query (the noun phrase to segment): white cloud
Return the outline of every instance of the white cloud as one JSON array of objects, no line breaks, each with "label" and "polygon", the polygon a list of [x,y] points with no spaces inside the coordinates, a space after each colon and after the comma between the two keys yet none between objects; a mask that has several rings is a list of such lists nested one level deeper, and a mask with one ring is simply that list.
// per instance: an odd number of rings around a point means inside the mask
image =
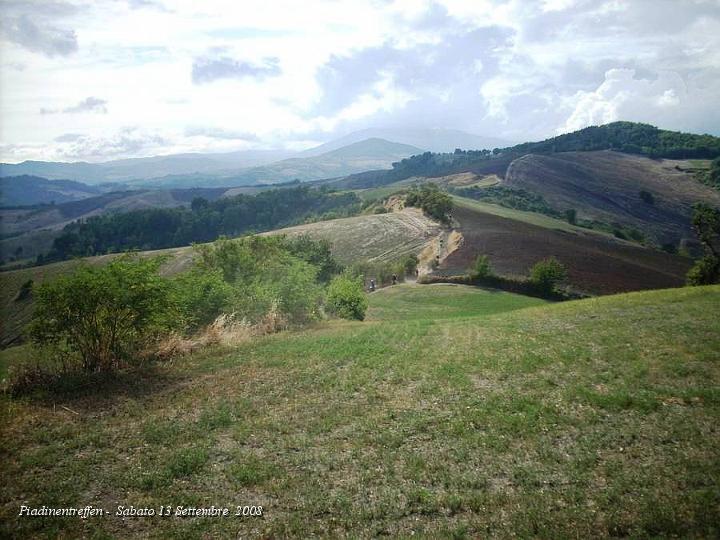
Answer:
[{"label": "white cloud", "polygon": [[663,118],[675,128],[691,131],[712,131],[711,127],[715,125],[715,133],[720,125],[720,114],[707,105],[712,103],[712,95],[720,95],[720,80],[716,79],[713,85],[701,87],[692,81],[688,84],[674,71],[659,72],[654,79],[638,78],[635,69],[611,69],[606,72],[604,81],[596,90],[588,92],[579,92],[567,100],[566,105],[572,107],[572,111],[563,125],[557,129],[561,133],[618,120],[626,120],[656,123],[658,118]]},{"label": "white cloud", "polygon": [[[308,0],[300,10],[294,0],[225,0],[160,2],[152,0],[104,0],[89,3],[78,0],[0,0],[4,18],[0,47],[0,159],[14,160],[79,156],[144,155],[174,151],[292,146],[302,141],[375,125],[454,128],[518,140],[542,138],[561,131],[617,119],[641,120],[672,129],[720,133],[716,103],[720,90],[720,8],[717,3],[688,0],[680,11],[672,0],[601,1],[569,0],[404,0],[368,2]],[[68,133],[84,135],[77,141],[57,140]],[[40,114],[40,110],[73,112],[104,114]],[[83,104],[89,95],[102,102]]]}]

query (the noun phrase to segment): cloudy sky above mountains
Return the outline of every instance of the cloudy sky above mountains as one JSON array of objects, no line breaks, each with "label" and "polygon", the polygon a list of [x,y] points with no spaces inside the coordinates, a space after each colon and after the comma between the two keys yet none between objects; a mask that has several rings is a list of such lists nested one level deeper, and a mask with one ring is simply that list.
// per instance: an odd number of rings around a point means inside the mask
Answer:
[{"label": "cloudy sky above mountains", "polygon": [[0,159],[13,162],[32,159],[91,161],[189,151],[217,151],[275,147],[300,149],[367,127],[442,127],[518,141],[539,139],[591,125],[622,119],[647,122],[665,128],[720,135],[720,0],[546,0],[542,1],[428,0],[369,1],[187,0],[20,1],[0,0]]}]

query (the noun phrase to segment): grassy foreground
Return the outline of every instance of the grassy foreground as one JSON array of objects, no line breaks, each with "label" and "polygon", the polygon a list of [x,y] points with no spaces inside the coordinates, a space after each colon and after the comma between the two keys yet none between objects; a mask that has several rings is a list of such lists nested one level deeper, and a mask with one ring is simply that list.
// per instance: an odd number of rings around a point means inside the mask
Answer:
[{"label": "grassy foreground", "polygon": [[[404,286],[373,293],[369,320],[362,323],[331,322],[309,331],[271,336],[232,350],[211,350],[72,396],[42,402],[2,400],[0,537],[259,537],[310,536],[541,537],[545,538],[691,536],[716,537],[720,532],[720,286],[637,293],[550,305],[534,299],[452,285]],[[212,506],[263,505],[263,517],[188,518],[174,517],[114,517],[116,507]],[[101,506],[112,514],[104,517],[17,517],[19,506]]]}]

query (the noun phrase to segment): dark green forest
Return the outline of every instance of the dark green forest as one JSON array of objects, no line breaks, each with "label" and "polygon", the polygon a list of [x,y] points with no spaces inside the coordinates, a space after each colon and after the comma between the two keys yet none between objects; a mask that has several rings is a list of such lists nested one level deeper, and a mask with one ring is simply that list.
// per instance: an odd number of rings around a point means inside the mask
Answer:
[{"label": "dark green forest", "polygon": [[304,186],[298,188],[269,190],[255,195],[242,195],[210,201],[199,197],[194,199],[189,207],[147,209],[99,216],[67,225],[60,236],[54,240],[53,247],[47,256],[38,258],[38,263],[137,249],[142,250],[159,249],[212,241],[221,236],[236,236],[253,232],[260,232],[311,221],[349,216],[357,213],[360,209],[360,199],[353,193],[335,193],[325,189],[315,189]]}]

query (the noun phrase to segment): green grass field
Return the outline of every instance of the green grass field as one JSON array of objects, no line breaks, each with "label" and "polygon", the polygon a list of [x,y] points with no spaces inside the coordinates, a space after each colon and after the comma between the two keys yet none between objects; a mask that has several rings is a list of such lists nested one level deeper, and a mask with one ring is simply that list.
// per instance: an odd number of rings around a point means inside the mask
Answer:
[{"label": "green grass field", "polygon": [[[366,322],[329,322],[301,332],[276,334],[233,349],[213,349],[78,391],[76,395],[36,401],[2,399],[2,495],[0,501],[0,537],[149,537],[164,538],[257,537],[501,537],[580,538],[613,536],[646,537],[718,537],[720,529],[720,286],[637,293],[556,304],[459,286],[403,285],[370,295],[371,310]],[[17,518],[19,504],[60,506],[93,504],[114,512],[118,505],[153,506],[263,505],[264,517],[190,518],[165,517]]]},{"label": "green grass field", "polygon": [[509,294],[498,290],[477,288],[451,284],[437,284],[430,287],[419,285],[405,285],[380,289],[371,296],[370,309],[367,317],[368,321],[391,321],[396,322],[426,320],[439,321],[445,319],[464,317],[477,317],[545,304],[547,301],[515,294]]}]

